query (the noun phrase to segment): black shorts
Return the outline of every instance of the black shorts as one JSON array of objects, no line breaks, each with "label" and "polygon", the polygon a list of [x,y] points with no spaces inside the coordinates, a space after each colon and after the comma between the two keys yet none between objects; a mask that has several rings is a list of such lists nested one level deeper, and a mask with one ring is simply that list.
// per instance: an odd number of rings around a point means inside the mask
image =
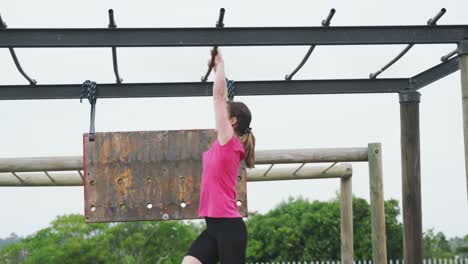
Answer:
[{"label": "black shorts", "polygon": [[247,233],[247,228],[242,218],[215,218],[205,217],[206,228],[192,243],[186,255],[192,256],[196,258],[204,264],[216,264],[218,260],[223,264],[236,264],[245,263],[246,259]]}]

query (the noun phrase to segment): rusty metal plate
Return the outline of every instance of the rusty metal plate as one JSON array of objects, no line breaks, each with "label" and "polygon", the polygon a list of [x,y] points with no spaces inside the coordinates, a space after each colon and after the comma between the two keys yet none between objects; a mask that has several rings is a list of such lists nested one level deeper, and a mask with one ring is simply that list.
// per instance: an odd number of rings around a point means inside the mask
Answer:
[{"label": "rusty metal plate", "polygon": [[[198,210],[202,170],[202,153],[207,150],[216,138],[216,130],[167,130],[165,131],[107,132],[95,133],[95,141],[89,142],[87,133],[83,135],[84,161],[84,192],[85,216],[86,222],[102,222],[152,220],[173,220],[198,218]],[[240,166],[237,184],[237,203],[241,216],[247,216],[246,177],[245,166]]]}]

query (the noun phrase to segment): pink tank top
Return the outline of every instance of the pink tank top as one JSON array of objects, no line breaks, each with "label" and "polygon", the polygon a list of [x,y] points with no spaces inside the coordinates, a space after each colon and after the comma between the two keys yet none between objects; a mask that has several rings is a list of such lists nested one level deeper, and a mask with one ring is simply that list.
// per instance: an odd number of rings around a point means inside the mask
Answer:
[{"label": "pink tank top", "polygon": [[237,137],[234,134],[231,139],[225,144],[221,146],[217,139],[212,145],[211,148],[203,153],[202,177],[200,194],[199,209],[198,211],[199,217],[221,217],[228,218],[241,217],[236,204],[236,183],[240,162],[244,157],[245,153],[242,145]]}]

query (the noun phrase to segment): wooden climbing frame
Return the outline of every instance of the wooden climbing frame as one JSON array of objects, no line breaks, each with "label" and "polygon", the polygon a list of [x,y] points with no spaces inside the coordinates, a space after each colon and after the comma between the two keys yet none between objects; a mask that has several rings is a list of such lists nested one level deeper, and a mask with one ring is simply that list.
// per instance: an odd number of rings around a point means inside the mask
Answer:
[{"label": "wooden climbing frame", "polygon": [[[202,169],[202,153],[209,148],[216,137],[216,132],[212,130],[168,130],[159,131],[115,132],[96,133],[93,141],[88,141],[88,134],[84,134],[83,139],[84,186],[85,218],[87,222],[100,222],[154,220],[174,220],[198,218],[198,210]],[[245,167],[241,166],[238,177],[237,186],[237,197],[236,201],[242,216],[247,216],[246,179]]]}]

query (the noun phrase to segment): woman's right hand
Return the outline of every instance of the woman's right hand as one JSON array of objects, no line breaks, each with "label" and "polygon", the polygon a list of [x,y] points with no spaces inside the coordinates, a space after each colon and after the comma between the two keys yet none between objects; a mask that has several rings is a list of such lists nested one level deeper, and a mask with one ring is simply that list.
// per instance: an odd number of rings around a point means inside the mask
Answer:
[{"label": "woman's right hand", "polygon": [[[217,68],[220,65],[224,65],[224,61],[222,56],[220,48],[218,46],[217,51],[217,53],[215,57],[213,68],[213,69],[216,74]],[[210,51],[210,55],[211,55],[208,61],[208,67],[210,67],[212,58],[214,52],[214,48],[211,48]]]}]

